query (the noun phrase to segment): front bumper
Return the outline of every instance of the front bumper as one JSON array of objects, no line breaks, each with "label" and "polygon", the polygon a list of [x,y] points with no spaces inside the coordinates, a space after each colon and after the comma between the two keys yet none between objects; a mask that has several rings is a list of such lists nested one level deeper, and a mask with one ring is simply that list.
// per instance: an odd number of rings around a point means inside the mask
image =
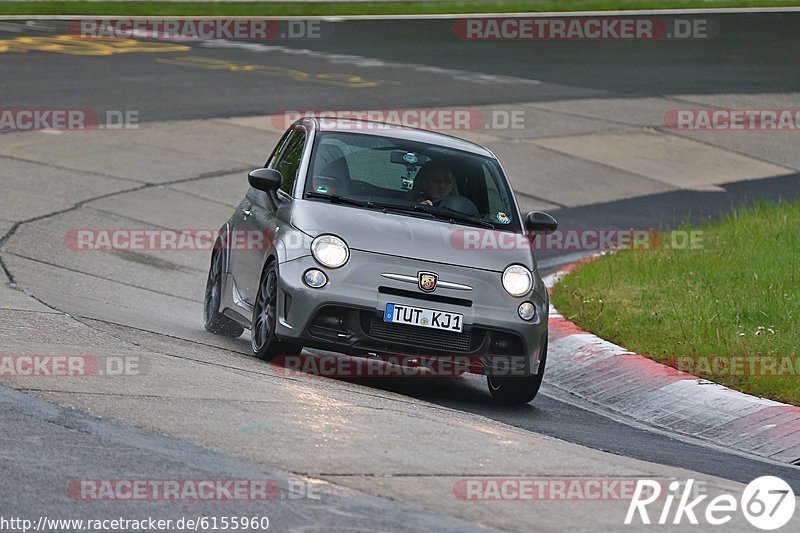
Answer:
[{"label": "front bumper", "polygon": [[[350,260],[340,269],[324,269],[309,255],[279,264],[278,322],[276,332],[279,337],[299,341],[306,346],[351,354],[412,355],[426,358],[467,357],[475,363],[470,370],[492,375],[536,375],[547,336],[548,300],[541,279],[535,274],[534,290],[522,298],[511,298],[501,286],[501,273],[352,250]],[[464,318],[463,333],[458,333],[383,322],[384,310],[388,302],[463,314]],[[471,291],[439,287],[432,293],[424,293],[415,285],[380,276],[385,273],[415,276],[420,270],[436,272],[441,280],[473,287]],[[303,283],[302,278],[308,268],[317,268],[325,272],[330,282],[322,288],[314,290]],[[533,303],[537,315],[530,321],[520,319],[516,310],[525,300]]]}]

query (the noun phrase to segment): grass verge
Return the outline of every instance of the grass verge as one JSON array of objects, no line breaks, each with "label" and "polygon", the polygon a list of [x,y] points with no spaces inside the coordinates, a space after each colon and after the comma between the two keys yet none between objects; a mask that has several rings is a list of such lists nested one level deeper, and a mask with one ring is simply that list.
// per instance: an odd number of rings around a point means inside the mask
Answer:
[{"label": "grass verge", "polygon": [[511,12],[578,11],[600,11],[626,9],[773,7],[797,6],[798,0],[569,0],[490,0],[445,1],[405,2],[398,1],[376,2],[195,2],[135,1],[124,2],[106,1],[69,1],[37,2],[9,1],[0,3],[0,15],[140,15],[157,16],[161,15],[256,16],[287,16],[423,14]]},{"label": "grass verge", "polygon": [[[639,354],[744,392],[800,406],[800,202],[782,203],[762,204],[734,211],[722,221],[697,228],[702,238],[700,249],[674,249],[626,250],[604,256],[577,269],[565,277],[553,290],[553,303],[563,315],[583,328]],[[661,234],[660,243],[670,243],[671,235]]]}]

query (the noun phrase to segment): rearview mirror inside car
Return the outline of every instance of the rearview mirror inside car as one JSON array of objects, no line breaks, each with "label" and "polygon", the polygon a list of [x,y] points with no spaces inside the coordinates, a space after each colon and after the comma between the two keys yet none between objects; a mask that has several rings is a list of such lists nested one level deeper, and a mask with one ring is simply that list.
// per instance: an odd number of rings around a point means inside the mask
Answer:
[{"label": "rearview mirror inside car", "polygon": [[550,215],[546,213],[538,211],[530,211],[525,218],[525,223],[526,229],[530,232],[540,234],[549,234],[554,232],[558,226],[558,222]]},{"label": "rearview mirror inside car", "polygon": [[397,150],[390,153],[390,162],[397,164],[401,164],[409,167],[418,167],[422,165],[422,162],[419,155],[415,153],[401,150]]}]

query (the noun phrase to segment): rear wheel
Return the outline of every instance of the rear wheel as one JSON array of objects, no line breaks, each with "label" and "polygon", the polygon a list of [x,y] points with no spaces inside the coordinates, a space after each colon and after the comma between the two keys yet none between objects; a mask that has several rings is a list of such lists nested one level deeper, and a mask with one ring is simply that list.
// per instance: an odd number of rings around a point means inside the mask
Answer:
[{"label": "rear wheel", "polygon": [[213,251],[209,271],[205,293],[204,304],[204,326],[207,331],[219,335],[235,338],[241,336],[244,330],[242,326],[219,312],[222,288],[222,262],[223,256],[218,242]]},{"label": "rear wheel", "polygon": [[269,265],[262,278],[253,312],[251,336],[251,347],[254,354],[261,359],[270,360],[279,355],[296,355],[302,350],[301,346],[282,341],[276,336],[278,277],[277,267],[274,263]]},{"label": "rear wheel", "polygon": [[487,382],[490,393],[494,399],[501,403],[512,404],[526,404],[533,400],[538,393],[542,382],[545,369],[547,350],[547,344],[545,343],[537,375],[521,377],[495,377],[487,376]]}]

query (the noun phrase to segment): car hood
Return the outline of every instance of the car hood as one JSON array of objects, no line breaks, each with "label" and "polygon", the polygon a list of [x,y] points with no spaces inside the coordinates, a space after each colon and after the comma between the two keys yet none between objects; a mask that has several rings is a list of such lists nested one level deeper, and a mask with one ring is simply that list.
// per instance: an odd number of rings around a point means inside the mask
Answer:
[{"label": "car hood", "polygon": [[331,204],[324,201],[298,200],[293,207],[291,221],[293,226],[313,237],[327,233],[334,234],[344,239],[350,249],[501,272],[512,263],[523,264],[531,270],[535,269],[535,261],[526,237],[521,234],[450,223],[446,221],[383,212],[378,210]]}]

